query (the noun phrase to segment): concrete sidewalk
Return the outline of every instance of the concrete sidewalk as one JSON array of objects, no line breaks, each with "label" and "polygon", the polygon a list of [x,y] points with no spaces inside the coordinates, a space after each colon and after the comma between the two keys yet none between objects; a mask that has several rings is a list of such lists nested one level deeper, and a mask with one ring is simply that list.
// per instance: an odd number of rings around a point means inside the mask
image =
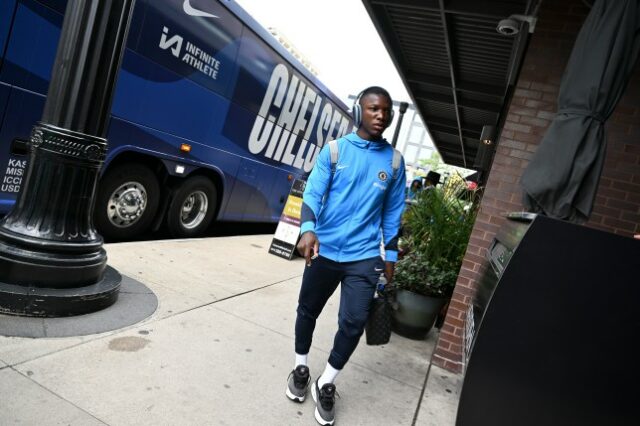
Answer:
[{"label": "concrete sidewalk", "polygon": [[[314,402],[310,397],[302,405],[291,402],[284,395],[287,376],[293,366],[293,334],[296,302],[303,265],[302,260],[287,261],[266,253],[272,236],[251,236],[112,244],[106,246],[110,265],[123,274],[143,283],[155,293],[159,302],[156,312],[145,320],[132,326],[106,333],[78,337],[33,339],[0,336],[0,425],[314,425]],[[337,400],[337,425],[453,425],[460,378],[433,366],[426,380],[436,335],[433,331],[426,341],[413,341],[393,334],[389,344],[381,347],[368,347],[363,340],[336,383],[341,398]],[[338,293],[332,297],[318,322],[310,357],[310,369],[314,378],[321,372],[326,362],[337,326]]]}]

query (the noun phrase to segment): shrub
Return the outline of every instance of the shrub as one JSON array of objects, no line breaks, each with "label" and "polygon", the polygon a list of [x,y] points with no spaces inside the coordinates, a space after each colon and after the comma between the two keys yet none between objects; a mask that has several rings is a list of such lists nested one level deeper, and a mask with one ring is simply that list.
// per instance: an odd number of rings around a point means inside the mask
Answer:
[{"label": "shrub", "polygon": [[467,191],[464,181],[460,180],[458,184],[423,191],[412,204],[408,206],[403,219],[404,235],[402,241],[402,249],[408,253],[397,262],[394,280],[398,288],[402,288],[423,295],[438,297],[451,297],[477,214],[480,196],[479,191]]}]

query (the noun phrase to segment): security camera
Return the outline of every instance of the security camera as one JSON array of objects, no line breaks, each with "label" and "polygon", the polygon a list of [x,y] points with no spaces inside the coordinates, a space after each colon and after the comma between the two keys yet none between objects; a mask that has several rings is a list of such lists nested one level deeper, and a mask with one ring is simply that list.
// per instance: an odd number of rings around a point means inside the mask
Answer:
[{"label": "security camera", "polygon": [[516,35],[519,31],[519,25],[517,21],[510,18],[500,20],[496,29],[499,33],[503,35],[508,36]]},{"label": "security camera", "polygon": [[520,26],[519,22],[524,22],[528,23],[529,33],[533,33],[536,25],[537,19],[536,17],[528,15],[522,15],[514,14],[505,19],[500,20],[496,28],[497,32],[503,35],[508,36],[512,36],[518,34],[520,30]]}]

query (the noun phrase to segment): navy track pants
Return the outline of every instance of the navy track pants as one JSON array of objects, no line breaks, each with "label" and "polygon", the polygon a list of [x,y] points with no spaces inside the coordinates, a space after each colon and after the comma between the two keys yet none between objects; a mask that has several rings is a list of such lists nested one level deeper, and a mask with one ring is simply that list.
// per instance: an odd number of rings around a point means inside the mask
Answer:
[{"label": "navy track pants", "polygon": [[339,370],[343,368],[357,346],[360,338],[363,333],[378,280],[384,268],[384,263],[380,257],[371,258],[359,261],[339,263],[321,256],[313,260],[311,266],[305,267],[299,296],[295,329],[295,352],[299,354],[307,354],[311,346],[313,332],[315,328],[316,320],[340,282],[341,292],[338,323],[339,328],[335,336],[334,343],[329,359],[330,365]]}]

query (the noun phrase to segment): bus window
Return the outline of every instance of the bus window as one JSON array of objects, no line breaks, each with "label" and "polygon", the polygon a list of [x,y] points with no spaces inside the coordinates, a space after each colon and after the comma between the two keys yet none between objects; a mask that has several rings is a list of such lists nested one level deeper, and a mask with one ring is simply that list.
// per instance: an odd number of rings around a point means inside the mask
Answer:
[{"label": "bus window", "polygon": [[63,16],[54,10],[34,1],[19,2],[13,25],[5,58],[0,75],[0,81],[42,94],[46,94],[56,52]]},{"label": "bus window", "polygon": [[137,52],[170,70],[224,96],[229,97],[228,90],[234,84],[235,68],[235,60],[237,53],[237,42],[241,34],[242,24],[225,8],[216,2],[211,1],[201,2],[191,1],[192,6],[202,13],[209,13],[211,17],[198,17],[185,13],[182,0],[168,0],[160,1],[142,0],[146,7],[146,13],[139,43],[136,48]]},{"label": "bus window", "polygon": [[16,5],[16,0],[6,0],[1,2],[0,3],[0,66],[1,68],[4,53],[9,34],[12,19]]}]

